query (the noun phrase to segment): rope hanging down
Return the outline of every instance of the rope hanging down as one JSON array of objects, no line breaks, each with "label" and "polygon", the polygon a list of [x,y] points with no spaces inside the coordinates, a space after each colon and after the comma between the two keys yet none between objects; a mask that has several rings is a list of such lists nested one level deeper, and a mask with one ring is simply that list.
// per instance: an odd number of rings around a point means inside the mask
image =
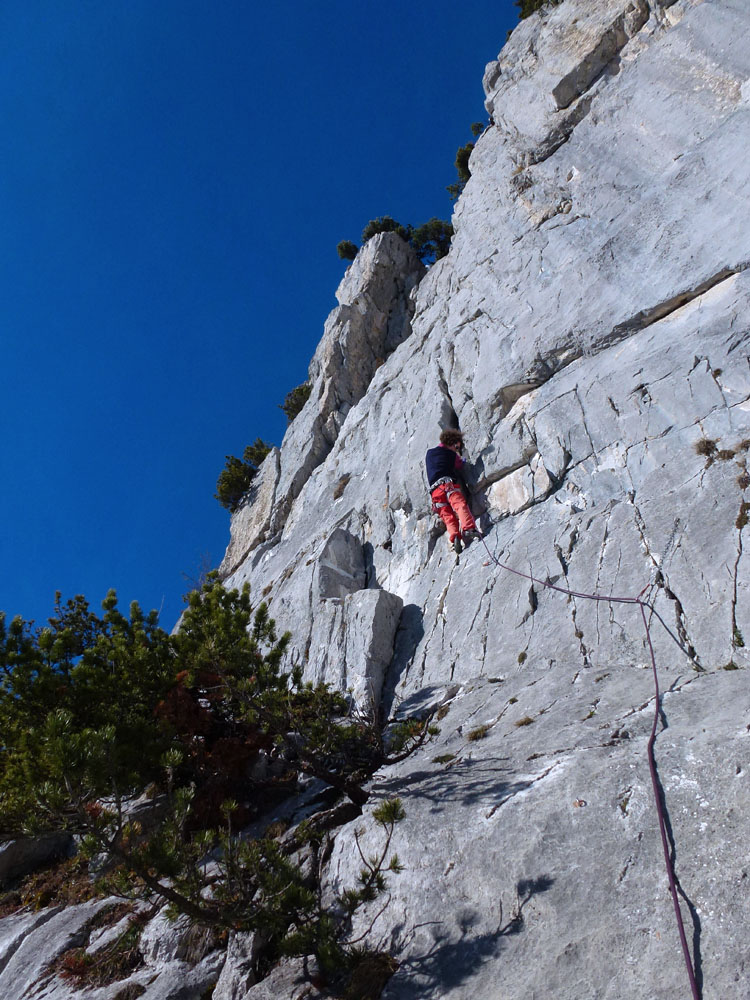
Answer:
[{"label": "rope hanging down", "polygon": [[692,959],[689,951],[682,914],[679,906],[675,872],[670,854],[666,820],[662,799],[663,794],[658,777],[654,755],[654,746],[660,711],[660,693],[655,655],[652,642],[650,628],[646,613],[647,607],[670,633],[660,616],[649,602],[642,598],[651,585],[646,586],[636,597],[608,596],[572,591],[518,570],[500,561],[488,548],[486,541],[482,536],[482,542],[489,557],[498,567],[541,586],[572,597],[600,602],[636,605],[640,610],[651,662],[655,692],[655,708],[652,728],[647,747],[647,754],[665,862],[684,960],[694,1000],[701,1000],[701,994],[697,984]]}]

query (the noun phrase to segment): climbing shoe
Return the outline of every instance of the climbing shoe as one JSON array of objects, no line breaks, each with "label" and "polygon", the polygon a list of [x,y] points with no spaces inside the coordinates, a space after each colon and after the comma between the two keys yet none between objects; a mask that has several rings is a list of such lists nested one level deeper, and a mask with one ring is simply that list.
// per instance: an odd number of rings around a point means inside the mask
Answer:
[{"label": "climbing shoe", "polygon": [[468,545],[472,541],[476,539],[481,539],[482,535],[479,529],[471,529],[463,532],[463,540],[464,544]]},{"label": "climbing shoe", "polygon": [[457,554],[461,552],[463,548],[461,537],[458,535],[453,539],[449,541],[450,546]]}]

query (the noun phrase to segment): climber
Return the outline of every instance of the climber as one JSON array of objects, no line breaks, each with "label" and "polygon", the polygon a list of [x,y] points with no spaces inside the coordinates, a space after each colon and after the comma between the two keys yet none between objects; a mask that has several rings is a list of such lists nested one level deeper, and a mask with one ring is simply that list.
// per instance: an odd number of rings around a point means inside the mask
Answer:
[{"label": "climber", "polygon": [[462,548],[462,542],[467,543],[481,534],[472,515],[458,479],[464,462],[462,457],[463,439],[461,432],[455,429],[448,429],[441,432],[439,446],[428,450],[426,454],[426,467],[430,493],[433,505],[433,511],[441,517],[447,528],[449,545],[458,553]]}]

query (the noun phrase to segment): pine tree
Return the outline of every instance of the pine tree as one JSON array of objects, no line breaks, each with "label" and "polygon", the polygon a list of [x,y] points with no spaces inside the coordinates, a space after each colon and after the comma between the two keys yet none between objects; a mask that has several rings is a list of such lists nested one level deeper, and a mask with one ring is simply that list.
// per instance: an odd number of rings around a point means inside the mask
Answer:
[{"label": "pine tree", "polygon": [[288,425],[292,423],[310,397],[312,386],[311,382],[306,382],[297,386],[286,395],[284,402],[280,407],[286,415]]},{"label": "pine tree", "polygon": [[519,19],[524,19],[530,16],[537,11],[547,7],[556,6],[563,2],[563,0],[514,0],[515,6],[519,8]]},{"label": "pine tree", "polygon": [[272,446],[257,437],[255,442],[245,448],[242,459],[230,455],[226,455],[226,463],[218,478],[217,483],[215,497],[223,507],[233,513],[238,509],[246,495],[258,470],[260,465],[270,451]]},{"label": "pine tree", "polygon": [[[248,588],[227,591],[212,572],[200,590],[191,593],[177,632],[171,636],[159,628],[155,611],[147,615],[134,603],[127,618],[118,610],[115,592],[109,592],[97,616],[82,596],[62,604],[59,598],[48,628],[36,630],[17,617],[7,626],[0,614],[0,811],[5,834],[24,829],[66,829],[78,834],[84,856],[110,859],[99,882],[102,892],[162,899],[195,922],[221,928],[264,931],[263,963],[268,964],[282,954],[314,954],[331,982],[344,983],[363,958],[350,941],[353,914],[385,889],[387,873],[401,870],[390,847],[395,824],[404,816],[399,800],[382,802],[372,815],[384,832],[381,850],[365,862],[358,883],[324,902],[320,880],[332,827],[360,815],[370,795],[366,783],[378,768],[405,758],[431,736],[428,720],[404,720],[391,729],[388,751],[376,720],[352,714],[346,698],[322,685],[303,684],[300,670],[282,670],[289,634],[279,636],[266,604],[252,605]],[[315,814],[284,838],[270,832],[256,840],[238,837],[238,829],[297,792],[297,777],[303,773],[313,775],[346,798],[334,808]],[[147,821],[130,815],[130,803],[147,789],[158,807]],[[261,755],[271,762],[263,779],[249,777]],[[209,851],[217,861],[206,868]]]}]

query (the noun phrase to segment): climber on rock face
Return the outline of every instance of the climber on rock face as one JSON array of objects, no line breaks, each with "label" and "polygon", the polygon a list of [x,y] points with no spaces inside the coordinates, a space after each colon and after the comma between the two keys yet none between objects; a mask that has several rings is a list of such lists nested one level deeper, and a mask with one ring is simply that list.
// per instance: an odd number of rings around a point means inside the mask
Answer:
[{"label": "climber on rock face", "polygon": [[461,551],[462,543],[481,536],[458,481],[464,461],[462,457],[463,439],[461,432],[455,429],[447,429],[441,433],[439,446],[428,450],[426,456],[426,469],[433,509],[442,519],[447,528],[449,545],[457,552]]}]

